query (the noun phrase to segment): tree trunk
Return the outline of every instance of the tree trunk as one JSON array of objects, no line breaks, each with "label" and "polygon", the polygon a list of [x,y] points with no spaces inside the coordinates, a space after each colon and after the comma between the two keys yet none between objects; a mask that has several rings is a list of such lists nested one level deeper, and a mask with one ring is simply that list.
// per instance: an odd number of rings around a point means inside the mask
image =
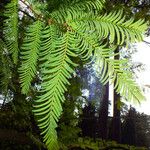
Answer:
[{"label": "tree trunk", "polygon": [[[114,140],[120,143],[121,141],[121,129],[120,114],[120,108],[118,108],[118,104],[120,100],[120,94],[117,94],[114,90],[114,100],[113,113],[112,128],[112,140]],[[119,60],[119,55],[116,55],[115,57],[116,60]],[[119,48],[118,47],[115,51],[116,54],[119,52]]]},{"label": "tree trunk", "polygon": [[120,101],[120,95],[115,92],[114,93],[114,107],[113,112],[112,127],[112,140],[114,140],[118,142],[119,144],[121,141],[121,128],[120,115],[120,111],[118,107],[118,101]]},{"label": "tree trunk", "polygon": [[105,139],[107,139],[108,127],[107,123],[108,119],[108,113],[109,99],[109,83],[107,83],[104,87],[104,95],[102,101],[100,105],[99,120],[99,132],[100,138]]}]

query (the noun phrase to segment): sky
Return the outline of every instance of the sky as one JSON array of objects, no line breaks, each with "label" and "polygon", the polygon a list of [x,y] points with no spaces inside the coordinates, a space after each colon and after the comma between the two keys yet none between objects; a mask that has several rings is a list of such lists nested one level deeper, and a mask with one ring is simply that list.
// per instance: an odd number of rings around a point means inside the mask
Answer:
[{"label": "sky", "polygon": [[[146,89],[145,90],[144,94],[146,98],[146,100],[141,103],[141,106],[137,105],[135,105],[135,106],[139,112],[144,112],[145,114],[149,114],[150,116],[150,88],[147,87],[147,85],[150,85],[150,44],[146,44],[145,42],[141,42],[136,44],[137,51],[133,56],[133,61],[142,62],[140,63],[144,64],[144,70],[140,72],[137,72],[137,76],[138,76],[136,80],[141,87],[142,88]],[[144,39],[144,40],[150,43],[150,36]]]}]

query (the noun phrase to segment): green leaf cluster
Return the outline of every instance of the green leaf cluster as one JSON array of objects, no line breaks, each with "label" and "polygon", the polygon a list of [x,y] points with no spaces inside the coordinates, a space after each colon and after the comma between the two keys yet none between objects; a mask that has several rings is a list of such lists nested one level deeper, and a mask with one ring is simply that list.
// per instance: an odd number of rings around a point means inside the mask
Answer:
[{"label": "green leaf cluster", "polygon": [[18,0],[12,0],[11,2],[6,5],[4,15],[7,19],[4,20],[4,33],[6,42],[8,49],[8,51],[12,54],[12,58],[15,64],[17,63],[18,59],[18,55],[19,51],[18,46]]}]

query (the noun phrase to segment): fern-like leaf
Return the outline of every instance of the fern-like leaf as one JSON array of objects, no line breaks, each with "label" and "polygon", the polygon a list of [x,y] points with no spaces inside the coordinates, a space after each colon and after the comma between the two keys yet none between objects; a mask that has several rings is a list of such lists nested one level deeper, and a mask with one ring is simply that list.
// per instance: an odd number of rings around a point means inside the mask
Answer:
[{"label": "fern-like leaf", "polygon": [[57,138],[57,134],[55,130],[56,129],[58,120],[62,111],[62,108],[61,103],[65,101],[64,92],[67,90],[66,85],[70,83],[69,82],[68,80],[71,76],[71,75],[74,71],[75,70],[71,69],[77,65],[71,61],[70,57],[76,57],[73,46],[74,36],[72,32],[71,31],[67,31],[62,37],[55,39],[53,38],[56,37],[56,32],[53,26],[49,26],[43,33],[44,33],[43,38],[44,36],[42,51],[42,57],[41,62],[43,62],[42,66],[41,64],[42,80],[40,94],[35,102],[34,108],[34,112],[38,119],[38,124],[44,136],[44,140],[46,144],[49,149],[58,150]]},{"label": "fern-like leaf", "polygon": [[129,72],[124,69],[127,68],[127,65],[125,65],[126,61],[122,60],[117,60],[111,59],[114,55],[115,46],[114,48],[106,48],[107,45],[101,45],[92,35],[90,38],[89,33],[88,35],[85,29],[84,33],[79,30],[75,30],[75,28],[72,29],[76,32],[76,35],[78,39],[78,47],[83,55],[83,59],[87,60],[88,59],[92,57],[94,53],[94,57],[93,59],[99,67],[98,72],[99,70],[99,75],[102,83],[105,84],[109,81],[115,82],[115,88],[117,92],[121,94],[121,96],[122,96],[129,100],[138,101],[138,102],[144,99],[144,97],[133,78]]},{"label": "fern-like leaf", "polygon": [[[115,88],[117,93],[120,93],[120,95],[130,101],[137,102],[141,102],[141,100],[144,100],[145,96],[144,98],[143,94],[137,84],[134,80],[132,73],[129,71],[130,67],[128,65],[128,60],[116,60],[109,56],[113,56],[113,47],[112,50],[108,49],[110,48],[106,48],[103,46],[98,49],[100,50],[95,53],[95,63],[97,67],[97,73],[102,83],[105,84],[109,81],[110,81],[115,84]],[[110,53],[111,50],[112,53]]]},{"label": "fern-like leaf", "polygon": [[7,19],[4,20],[4,33],[7,46],[9,51],[12,55],[12,58],[15,64],[17,63],[18,57],[18,50],[19,52],[18,47],[18,0],[11,0],[11,2],[6,5],[4,15]]},{"label": "fern-like leaf", "polygon": [[99,40],[108,39],[110,43],[115,43],[119,45],[123,44],[124,42],[128,43],[130,42],[134,42],[142,40],[142,34],[146,29],[147,25],[143,22],[143,20],[136,21],[136,22],[132,19],[125,21],[125,18],[119,16],[122,16],[122,12],[120,11],[117,13],[113,12],[115,13],[106,14],[103,16],[98,17],[86,16],[84,13],[83,18],[81,18],[76,20],[74,19],[71,21],[70,17],[67,22],[76,33],[77,37],[79,40],[79,48],[84,55],[83,57],[84,59],[88,59],[92,57],[93,53],[94,53],[96,59],[99,63],[100,68],[99,71],[99,75],[101,76],[101,80],[104,84],[107,83],[112,78],[114,83],[115,81],[116,87],[115,85],[116,91],[129,100],[139,101],[143,99],[144,99],[144,97],[137,85],[134,81],[133,78],[130,73],[123,68],[121,67],[123,66],[127,67],[122,60],[118,60],[110,59],[113,55],[113,50],[109,48],[106,48],[105,45],[101,45]]},{"label": "fern-like leaf", "polygon": [[128,45],[129,42],[134,42],[141,41],[143,38],[143,34],[147,28],[147,24],[142,20],[134,21],[134,19],[132,17],[131,19],[127,21],[125,19],[125,15],[123,18],[122,13],[123,15],[122,11],[117,11],[119,12],[114,12],[96,17],[93,15],[89,15],[89,14],[81,16],[80,19],[72,19],[74,20],[68,19],[68,23],[72,28],[80,33],[83,33],[87,35],[93,36],[94,39],[103,39],[108,38],[111,44],[112,43],[116,43],[118,45],[122,45],[125,41]]},{"label": "fern-like leaf", "polygon": [[72,16],[74,18],[79,18],[81,14],[85,14],[83,13],[88,12],[94,13],[93,12],[102,10],[102,9],[104,6],[105,0],[83,0],[77,1],[79,0],[74,0],[72,1],[68,1],[68,6],[65,2],[65,4],[62,3],[59,8],[51,13],[50,16],[51,17],[56,21],[60,23],[64,23],[66,20],[68,16]]},{"label": "fern-like leaf", "polygon": [[41,40],[40,41],[42,27],[42,23],[40,21],[36,21],[32,26],[31,24],[27,31],[26,36],[26,37],[21,48],[21,55],[22,63],[20,68],[19,68],[21,84],[22,88],[22,93],[27,94],[29,90],[31,83],[32,80],[37,72],[37,63],[39,51]]}]

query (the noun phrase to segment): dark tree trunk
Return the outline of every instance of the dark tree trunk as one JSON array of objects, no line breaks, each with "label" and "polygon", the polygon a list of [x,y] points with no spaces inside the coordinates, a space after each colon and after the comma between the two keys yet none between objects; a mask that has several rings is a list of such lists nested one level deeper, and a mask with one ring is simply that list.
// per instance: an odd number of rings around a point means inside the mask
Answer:
[{"label": "dark tree trunk", "polygon": [[96,138],[96,121],[95,112],[95,108],[91,103],[90,101],[87,107],[86,105],[83,110],[83,115],[82,113],[81,120],[82,118],[80,125],[79,125],[82,131],[82,136],[85,137],[90,137],[94,139]]},{"label": "dark tree trunk", "polygon": [[102,101],[100,105],[99,120],[99,132],[100,138],[105,139],[107,139],[108,127],[107,123],[108,119],[108,113],[109,99],[109,83],[107,83],[104,88],[104,95]]},{"label": "dark tree trunk", "polygon": [[[112,140],[114,140],[120,143],[121,141],[121,128],[120,113],[120,107],[119,109],[118,104],[120,100],[120,94],[117,94],[114,89],[114,101],[113,112],[112,127]],[[118,47],[115,51],[116,54],[119,53],[119,49]],[[119,55],[116,55],[115,58],[117,60],[119,60]]]},{"label": "dark tree trunk", "polygon": [[112,138],[111,136],[112,140],[114,140],[120,143],[121,141],[121,126],[120,115],[120,111],[118,107],[118,101],[120,101],[120,95],[115,92],[114,93],[114,107],[113,112],[112,127]]}]

